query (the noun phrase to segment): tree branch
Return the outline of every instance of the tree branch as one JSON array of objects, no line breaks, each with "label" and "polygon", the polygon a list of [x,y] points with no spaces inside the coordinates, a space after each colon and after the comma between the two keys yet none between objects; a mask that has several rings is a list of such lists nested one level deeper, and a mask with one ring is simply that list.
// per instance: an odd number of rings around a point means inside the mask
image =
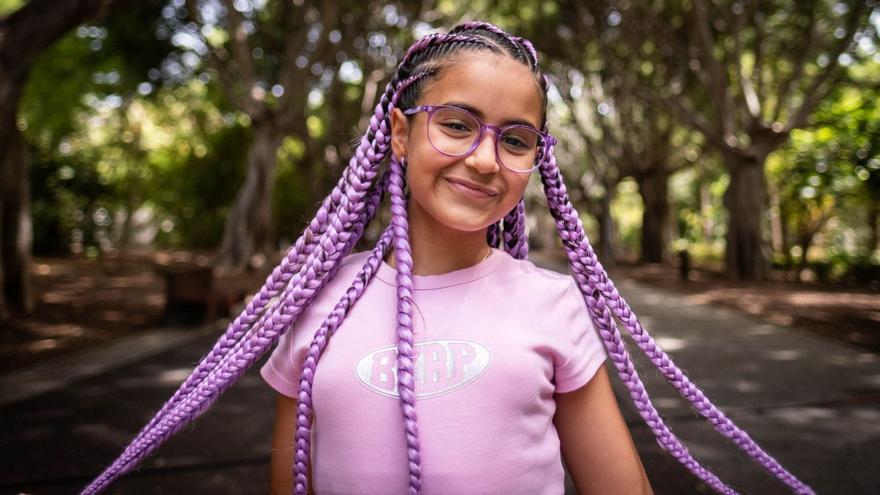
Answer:
[{"label": "tree branch", "polygon": [[724,70],[715,57],[713,53],[715,43],[710,29],[705,0],[695,0],[692,11],[694,21],[695,41],[692,46],[703,65],[705,70],[700,73],[706,76],[701,78],[704,82],[720,119],[722,133],[724,137],[735,136],[736,128],[736,111],[730,96],[727,78]]},{"label": "tree branch", "polygon": [[799,81],[805,67],[807,56],[812,54],[816,36],[816,4],[815,0],[805,0],[796,4],[800,7],[805,7],[809,8],[807,20],[802,38],[806,39],[804,46],[794,50],[793,66],[790,75],[782,81],[777,92],[777,102],[773,114],[771,122],[776,122],[780,119],[782,112],[790,98],[792,89],[791,87],[794,81]]},{"label": "tree branch", "polygon": [[229,21],[229,43],[236,74],[242,88],[242,95],[239,100],[243,105],[242,109],[255,121],[265,118],[266,107],[264,102],[256,99],[252,92],[256,84],[256,78],[248,36],[245,30],[241,13],[235,9],[233,0],[223,0],[226,8]]},{"label": "tree branch", "polygon": [[831,88],[836,78],[840,76],[842,70],[837,60],[842,53],[849,47],[856,30],[859,26],[862,15],[865,11],[865,2],[857,2],[851,11],[846,23],[846,33],[837,43],[829,59],[829,64],[825,71],[818,75],[805,93],[802,104],[799,109],[791,114],[784,128],[785,131],[804,126],[809,116]]},{"label": "tree branch", "polygon": [[[734,14],[732,21],[733,27],[731,34],[734,44],[733,52],[734,64],[741,91],[740,97],[748,110],[751,120],[748,127],[761,119],[761,102],[752,83],[752,78],[755,72],[755,67],[753,66],[749,74],[746,74],[742,66],[742,54],[741,37],[746,17],[745,10]],[[756,51],[760,48],[756,44]]]}]

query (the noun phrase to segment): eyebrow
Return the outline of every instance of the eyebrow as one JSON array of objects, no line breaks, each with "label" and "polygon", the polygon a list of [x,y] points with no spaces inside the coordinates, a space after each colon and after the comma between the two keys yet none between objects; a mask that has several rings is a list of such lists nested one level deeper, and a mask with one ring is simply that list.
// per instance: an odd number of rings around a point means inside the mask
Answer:
[{"label": "eyebrow", "polygon": [[[459,102],[447,102],[443,104],[445,105],[459,107],[472,113],[481,119],[485,119],[484,115],[481,111],[474,107],[465,103]],[[537,126],[531,122],[521,119],[507,119],[500,125],[503,127],[509,125],[525,125],[537,129]]]}]

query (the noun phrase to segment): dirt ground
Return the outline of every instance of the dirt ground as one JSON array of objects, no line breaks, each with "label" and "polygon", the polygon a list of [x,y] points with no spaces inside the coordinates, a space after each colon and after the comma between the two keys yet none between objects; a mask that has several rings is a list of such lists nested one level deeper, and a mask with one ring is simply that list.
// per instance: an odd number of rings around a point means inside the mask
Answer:
[{"label": "dirt ground", "polygon": [[88,259],[83,257],[35,258],[32,267],[32,278],[37,307],[32,315],[13,319],[3,324],[5,328],[0,334],[0,371],[6,371],[61,354],[132,334],[159,324],[162,318],[165,304],[164,283],[150,256],[128,256],[112,259]]},{"label": "dirt ground", "polygon": [[[173,258],[182,263],[194,263],[203,253],[160,253],[131,255],[91,260],[82,257],[36,258],[32,268],[34,287],[37,297],[34,315],[5,322],[0,337],[0,373],[144,330],[162,323],[165,315],[165,280],[156,266]],[[611,278],[626,277],[648,284],[678,291],[695,302],[719,304],[739,309],[774,323],[817,333],[880,352],[880,291],[845,287],[786,282],[748,283],[728,280],[715,272],[693,271],[688,281],[682,281],[676,268],[657,265],[631,265],[619,264]]]},{"label": "dirt ground", "polygon": [[670,289],[681,293],[695,303],[716,304],[737,309],[779,325],[792,327],[825,336],[880,353],[880,290],[826,284],[772,280],[764,282],[746,282],[729,279],[719,273],[706,270],[691,270],[687,281],[682,278],[677,267],[651,264],[618,264],[611,277],[626,277],[649,285]]}]

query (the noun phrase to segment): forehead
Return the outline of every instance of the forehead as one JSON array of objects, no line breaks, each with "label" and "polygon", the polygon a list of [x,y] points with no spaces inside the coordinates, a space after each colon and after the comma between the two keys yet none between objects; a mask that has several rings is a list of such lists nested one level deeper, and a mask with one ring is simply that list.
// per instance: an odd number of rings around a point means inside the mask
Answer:
[{"label": "forehead", "polygon": [[440,77],[427,84],[419,100],[419,104],[443,104],[452,102],[466,104],[480,112],[486,122],[497,124],[513,120],[525,120],[538,127],[541,121],[541,95],[535,76],[525,65],[506,56],[481,51],[473,53],[466,53],[456,56],[441,72]]}]

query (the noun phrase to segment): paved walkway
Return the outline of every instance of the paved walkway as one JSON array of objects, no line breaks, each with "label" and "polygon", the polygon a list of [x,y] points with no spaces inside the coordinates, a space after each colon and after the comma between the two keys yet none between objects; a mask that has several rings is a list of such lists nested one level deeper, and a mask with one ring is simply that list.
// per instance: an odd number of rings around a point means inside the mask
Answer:
[{"label": "paved walkway", "polygon": [[[822,494],[880,494],[880,356],[827,340],[758,321],[729,309],[694,304],[688,297],[620,281],[619,288],[656,340],[712,400],[772,455]],[[0,378],[0,493],[74,493],[108,463],[163,403],[213,343],[219,331],[159,329],[138,340],[118,343],[108,348]],[[268,449],[273,415],[273,395],[256,372],[257,365],[193,426],[178,434],[136,471],[114,484],[113,493],[167,493],[266,494]],[[767,494],[788,492],[694,414],[644,359],[638,367],[659,410],[696,457],[742,493]],[[657,447],[648,429],[630,406],[628,394],[616,383],[619,399],[657,494],[707,493],[711,492]]]}]

